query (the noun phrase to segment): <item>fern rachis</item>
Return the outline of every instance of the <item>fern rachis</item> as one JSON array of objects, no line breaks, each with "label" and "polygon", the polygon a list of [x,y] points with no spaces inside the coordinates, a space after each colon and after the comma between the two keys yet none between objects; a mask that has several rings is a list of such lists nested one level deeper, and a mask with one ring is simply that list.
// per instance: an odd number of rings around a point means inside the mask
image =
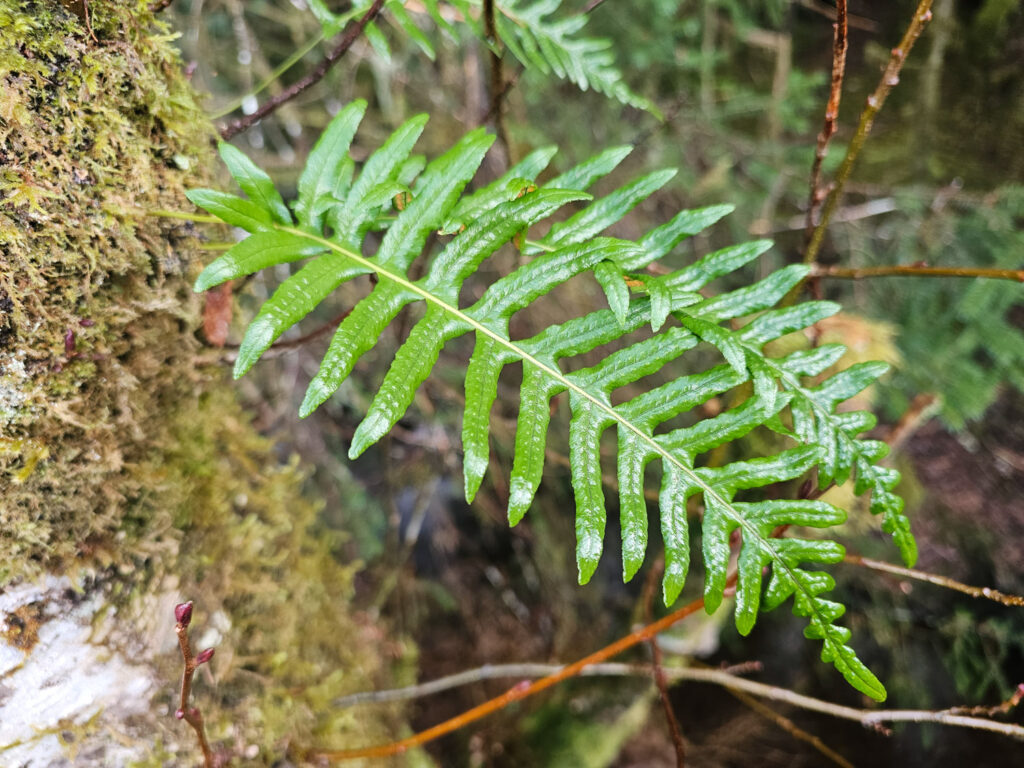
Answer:
[{"label": "fern rachis", "polygon": [[[822,301],[781,309],[772,307],[807,274],[804,266],[788,266],[753,285],[708,299],[699,290],[757,257],[769,246],[763,241],[726,248],[665,276],[637,272],[728,212],[725,206],[683,212],[636,243],[598,235],[668,180],[670,172],[652,172],[595,201],[584,190],[615,167],[626,151],[609,150],[539,187],[536,181],[554,152],[540,149],[496,181],[469,195],[462,195],[493,139],[474,130],[420,171],[408,155],[426,120],[415,117],[397,130],[356,174],[348,149],[365,106],[358,102],[339,112],[318,144],[300,180],[295,223],[266,175],[229,147],[221,150],[249,200],[203,190],[191,192],[193,201],[252,234],[206,268],[196,283],[199,291],[275,264],[312,259],[282,283],[248,327],[235,373],[241,376],[283,331],[306,315],[339,284],[361,274],[376,274],[378,283],[341,323],[302,404],[304,416],[333,394],[403,306],[421,301],[426,309],[397,353],[352,441],[350,456],[357,456],[389,431],[404,414],[447,341],[471,333],[476,344],[467,368],[463,440],[466,497],[473,499],[489,463],[489,422],[500,372],[508,363],[522,363],[522,387],[510,489],[509,522],[518,523],[532,502],[542,474],[552,396],[569,393],[571,477],[577,504],[577,556],[581,584],[592,576],[602,551],[606,516],[597,443],[608,427],[617,430],[624,578],[630,579],[641,565],[648,540],[643,478],[647,463],[662,462],[661,525],[666,555],[665,602],[676,600],[689,566],[688,498],[702,496],[706,606],[713,611],[723,598],[733,530],[742,533],[735,622],[742,633],[750,632],[761,606],[774,607],[793,595],[795,612],[810,619],[807,634],[824,642],[822,654],[858,689],[880,700],[885,690],[847,644],[849,631],[834,624],[844,607],[821,597],[834,586],[829,575],[804,569],[804,563],[832,563],[843,557],[842,547],[832,541],[773,537],[778,526],[833,527],[846,519],[842,511],[816,500],[736,500],[738,493],[796,479],[816,467],[824,480],[841,480],[856,468],[859,489],[873,485],[886,521],[907,561],[913,558],[912,541],[893,487],[893,471],[878,467],[880,444],[855,439],[871,417],[835,413],[835,405],[880,375],[877,366],[839,374],[813,389],[802,385],[802,377],[818,374],[834,360],[835,350],[799,352],[775,360],[764,355],[763,345],[834,313],[838,307]],[[569,278],[588,271],[602,284],[611,307],[546,328],[531,338],[513,341],[508,332],[509,317]],[[493,283],[471,307],[459,306],[461,284],[500,248],[571,202],[580,209],[524,248],[531,259]],[[762,426],[793,438],[798,445],[767,457],[712,467],[697,466],[697,457]],[[702,341],[718,349],[725,364],[680,378],[612,405],[611,393],[663,369]],[[687,427],[656,434],[656,427],[726,391],[741,392],[750,387],[736,407]],[[565,370],[560,360],[602,348],[647,323],[655,335],[613,351],[588,368]],[[454,232],[418,281],[407,274],[433,231]],[[384,232],[375,255],[364,254],[363,244],[370,230]],[[754,315],[756,319],[737,330],[727,324]],[[397,195],[407,204],[395,213],[388,202]],[[768,586],[762,591],[763,571],[770,567]]]}]

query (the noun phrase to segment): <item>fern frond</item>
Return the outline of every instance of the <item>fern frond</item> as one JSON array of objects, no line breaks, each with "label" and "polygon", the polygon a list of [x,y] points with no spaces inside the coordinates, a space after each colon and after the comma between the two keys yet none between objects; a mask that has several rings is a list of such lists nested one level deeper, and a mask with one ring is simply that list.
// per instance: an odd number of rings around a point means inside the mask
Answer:
[{"label": "fern frond", "polygon": [[[654,103],[632,90],[625,82],[621,72],[615,65],[611,40],[586,36],[583,31],[588,19],[585,14],[558,14],[562,0],[537,0],[533,2],[509,1],[496,3],[496,27],[502,42],[522,65],[571,82],[584,91],[590,88],[620,102],[649,112],[660,119],[662,115]],[[452,38],[459,35],[452,21],[456,19],[467,26],[478,39],[486,39],[480,17],[480,0],[450,0],[446,3],[455,13],[449,13],[435,0],[423,3],[423,10],[441,30]],[[432,60],[436,57],[435,45],[419,27],[401,0],[387,0],[381,15]],[[345,13],[335,14],[328,9],[324,0],[311,0],[308,5],[328,38],[334,36],[351,20],[361,15],[370,5],[369,0],[361,0]],[[378,22],[367,24],[365,34],[372,47],[385,61],[390,59],[391,47]]]},{"label": "fern frond", "polygon": [[[751,285],[716,296],[703,295],[710,283],[754,260],[771,246],[766,240],[724,248],[672,273],[655,277],[639,271],[729,212],[727,205],[683,212],[633,243],[601,234],[671,178],[670,171],[649,173],[595,200],[584,190],[615,168],[628,150],[610,149],[542,185],[536,180],[554,154],[551,148],[536,151],[495,182],[464,195],[493,138],[473,130],[414,177],[410,152],[426,121],[417,116],[400,127],[357,173],[348,148],[365,105],[357,102],[338,113],[315,148],[299,183],[294,224],[266,176],[225,149],[226,161],[250,199],[203,191],[192,192],[192,199],[230,221],[243,222],[253,233],[207,267],[196,282],[198,291],[276,264],[311,259],[281,284],[247,329],[234,373],[240,377],[284,330],[300,320],[342,282],[372,272],[378,282],[340,324],[300,407],[305,417],[333,394],[404,306],[422,302],[423,314],[397,352],[352,439],[349,455],[354,458],[391,430],[406,411],[449,340],[471,334],[476,344],[466,370],[462,435],[466,498],[473,499],[489,466],[490,414],[504,366],[521,363],[522,379],[508,509],[511,524],[521,521],[541,483],[553,396],[568,392],[571,479],[576,500],[576,553],[581,584],[591,579],[602,553],[606,519],[599,444],[608,428],[616,431],[624,580],[635,576],[649,544],[643,474],[653,461],[661,465],[660,521],[666,559],[663,596],[670,605],[682,590],[690,559],[687,501],[701,496],[706,606],[713,611],[723,600],[732,534],[741,535],[735,622],[741,633],[750,632],[762,603],[768,609],[793,596],[793,612],[808,619],[807,636],[823,641],[822,654],[858,689],[881,700],[885,690],[847,644],[849,631],[835,624],[843,607],[822,596],[834,586],[829,576],[806,567],[840,560],[844,550],[833,541],[775,537],[778,526],[832,528],[844,520],[844,512],[822,502],[762,500],[757,489],[794,480],[816,467],[823,482],[840,481],[856,470],[859,489],[869,488],[902,549],[912,542],[892,493],[894,474],[877,465],[881,444],[855,438],[872,423],[869,414],[836,414],[835,407],[879,374],[877,366],[854,367],[812,388],[801,381],[826,369],[837,353],[833,346],[771,359],[764,345],[834,313],[839,307],[826,301],[772,309],[808,272],[803,265],[788,266]],[[590,272],[604,289],[610,306],[514,341],[509,334],[509,318],[572,277]],[[700,456],[766,425],[799,443],[772,456],[715,467],[700,466]],[[461,285],[494,253],[515,239],[526,244],[526,263],[491,284],[472,306],[460,306]],[[613,394],[661,371],[702,342],[718,349],[723,364],[671,380],[613,406]],[[659,431],[668,422],[729,391],[738,403],[725,412],[670,431]],[[588,367],[572,369],[567,360],[615,342],[648,324],[656,333],[615,350]],[[452,233],[419,280],[408,269],[437,231]],[[522,234],[571,203],[579,209],[553,224],[539,240],[529,241]],[[384,231],[375,254],[363,252],[369,231]],[[766,590],[761,583],[765,567],[772,573]],[[394,196],[401,198],[400,211],[390,210]]]},{"label": "fern frond", "polygon": [[582,90],[591,88],[622,103],[650,112],[660,118],[662,114],[651,101],[636,93],[626,85],[619,69],[615,65],[611,39],[586,37],[580,33],[588,21],[585,14],[568,15],[552,18],[560,9],[561,0],[535,0],[529,3],[517,0],[496,4],[498,11],[496,24],[499,35],[511,53],[528,69],[536,68],[547,74],[552,73],[575,84]]}]

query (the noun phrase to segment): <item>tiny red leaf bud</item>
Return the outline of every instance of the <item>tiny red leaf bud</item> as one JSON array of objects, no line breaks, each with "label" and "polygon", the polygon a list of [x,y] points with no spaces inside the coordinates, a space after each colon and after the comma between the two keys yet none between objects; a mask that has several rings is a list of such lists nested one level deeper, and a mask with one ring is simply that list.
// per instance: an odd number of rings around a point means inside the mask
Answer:
[{"label": "tiny red leaf bud", "polygon": [[175,712],[175,717],[180,720],[184,719],[185,713],[183,709],[177,709]]},{"label": "tiny red leaf bud", "polygon": [[185,626],[189,626],[192,616],[192,609],[193,605],[192,601],[176,605],[174,612],[175,618],[178,624]]},{"label": "tiny red leaf bud", "polygon": [[195,658],[196,665],[200,665],[209,662],[213,657],[215,653],[215,648],[209,648],[200,652]]}]

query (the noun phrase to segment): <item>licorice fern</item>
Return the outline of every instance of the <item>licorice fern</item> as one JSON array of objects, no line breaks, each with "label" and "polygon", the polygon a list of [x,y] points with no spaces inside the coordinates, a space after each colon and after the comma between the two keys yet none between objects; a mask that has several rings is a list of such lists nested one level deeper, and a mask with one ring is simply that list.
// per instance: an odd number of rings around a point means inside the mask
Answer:
[{"label": "licorice fern", "polygon": [[[571,478],[576,500],[577,559],[581,584],[591,577],[601,556],[606,519],[599,450],[602,433],[616,429],[624,579],[637,573],[647,547],[647,509],[643,494],[645,467],[654,460],[661,463],[660,522],[666,562],[663,590],[666,605],[678,598],[690,563],[687,500],[701,495],[706,608],[713,612],[723,600],[733,532],[741,532],[735,618],[740,633],[750,632],[760,608],[771,609],[793,595],[793,611],[809,620],[805,635],[823,642],[822,654],[860,691],[881,700],[886,691],[847,643],[850,631],[834,623],[845,609],[822,596],[835,586],[830,575],[805,566],[839,561],[844,549],[832,540],[777,537],[782,526],[829,528],[843,523],[846,513],[822,501],[760,498],[740,493],[797,478],[816,469],[820,488],[857,474],[857,491],[872,490],[872,503],[909,564],[916,554],[901,502],[892,491],[899,475],[877,464],[885,444],[856,438],[874,423],[869,413],[836,413],[836,405],[870,384],[884,369],[878,364],[855,366],[813,387],[803,382],[829,368],[844,351],[837,344],[770,359],[763,345],[833,314],[839,307],[823,301],[773,308],[808,272],[801,264],[786,267],[752,285],[707,299],[700,290],[765,253],[771,243],[758,241],[725,248],[673,273],[655,277],[639,271],[729,212],[727,205],[684,212],[634,242],[599,235],[669,180],[671,171],[650,172],[596,201],[584,191],[623,160],[629,148],[612,148],[539,186],[536,179],[555,152],[549,148],[537,150],[499,179],[470,194],[463,195],[493,139],[478,129],[426,166],[411,151],[427,121],[422,115],[407,121],[356,171],[348,150],[366,105],[357,101],[338,113],[316,145],[298,182],[298,198],[290,211],[268,176],[230,145],[221,145],[221,155],[248,199],[210,190],[192,190],[191,201],[250,234],[203,270],[195,285],[198,292],[271,266],[310,259],[279,286],[247,328],[234,370],[242,376],[283,332],[308,314],[341,283],[362,274],[375,274],[378,282],[341,322],[300,407],[305,417],[333,394],[404,306],[423,301],[426,310],[400,348],[352,440],[350,456],[356,458],[402,418],[447,341],[471,333],[476,345],[466,371],[463,431],[465,494],[472,500],[489,464],[489,417],[503,366],[521,362],[522,380],[508,512],[513,525],[528,511],[541,480],[553,396],[568,391]],[[610,307],[549,327],[529,339],[511,340],[508,319],[559,284],[588,271],[602,284]],[[761,425],[792,438],[796,445],[766,457],[715,466],[698,466],[697,456],[738,439]],[[702,341],[720,350],[724,364],[676,378],[614,406],[612,392],[662,370]],[[527,262],[492,285],[469,307],[459,305],[460,287],[485,259],[513,240],[523,247]],[[598,349],[649,323],[654,335],[611,352],[593,366],[566,371],[561,360]],[[658,426],[728,391],[739,404],[687,427],[657,433]],[[437,231],[450,235],[421,280],[409,277],[409,267]],[[580,209],[555,223],[536,242],[524,238],[527,230],[572,202]],[[369,231],[383,232],[375,254],[364,253]]]}]

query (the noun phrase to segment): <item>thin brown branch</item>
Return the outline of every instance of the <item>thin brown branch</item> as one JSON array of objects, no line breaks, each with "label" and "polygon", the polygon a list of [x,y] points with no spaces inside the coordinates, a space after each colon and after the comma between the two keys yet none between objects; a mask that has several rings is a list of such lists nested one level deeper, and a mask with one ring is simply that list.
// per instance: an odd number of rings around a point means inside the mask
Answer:
[{"label": "thin brown branch", "polygon": [[[561,667],[532,684],[524,680],[501,695],[491,699],[457,716],[412,736],[387,744],[374,747],[329,751],[313,751],[307,754],[308,758],[338,761],[360,758],[383,757],[399,754],[459,729],[513,703],[538,693],[580,673],[589,666],[603,662],[645,641],[702,608],[705,600],[698,599],[654,622],[643,627],[591,654],[569,665]],[[727,581],[727,588],[733,587],[737,577],[734,572]]]},{"label": "thin brown branch", "polygon": [[805,228],[805,244],[809,244],[814,231],[815,220],[820,206],[826,194],[826,190],[821,186],[821,168],[828,149],[828,144],[836,131],[848,48],[848,25],[846,0],[838,0],[836,7],[836,20],[834,24],[833,58],[830,89],[822,130],[819,134],[810,179],[810,193]]},{"label": "thin brown branch", "polygon": [[716,684],[730,689],[743,691],[759,697],[782,702],[799,708],[861,723],[866,727],[885,732],[884,724],[900,722],[929,723],[989,731],[1024,741],[1024,726],[956,714],[954,710],[867,710],[844,706],[802,695],[785,688],[781,688],[737,677],[718,670],[704,670],[692,669],[687,671],[687,680]]},{"label": "thin brown branch", "polygon": [[1001,714],[1007,714],[1019,705],[1024,698],[1024,682],[1017,685],[1013,693],[1009,698],[998,705],[987,707],[983,706],[961,707],[956,707],[950,708],[949,712],[956,714],[991,717]]},{"label": "thin brown branch", "polygon": [[169,7],[175,0],[157,0],[150,4],[148,8],[153,13],[159,13]]},{"label": "thin brown branch", "polygon": [[485,34],[489,44],[488,48],[490,65],[490,106],[487,114],[493,118],[498,139],[503,148],[507,166],[511,166],[513,162],[512,149],[504,119],[504,98],[508,90],[505,80],[502,56],[500,50],[501,42],[496,25],[494,0],[483,0],[483,15]]},{"label": "thin brown branch", "polygon": [[795,738],[808,744],[833,763],[843,768],[855,768],[852,764],[841,755],[827,745],[817,736],[797,726],[792,720],[777,712],[748,693],[735,689],[729,689],[729,693],[746,706],[758,714],[774,723],[780,728]]},{"label": "thin brown branch", "polygon": [[899,45],[891,51],[889,61],[875,90],[868,98],[854,135],[824,206],[821,217],[812,234],[804,255],[804,263],[814,263],[821,248],[828,225],[839,204],[843,189],[850,176],[854,164],[871,130],[874,120],[892,89],[898,83],[901,70],[914,44],[932,17],[931,7],[934,0],[920,0],[918,5]]},{"label": "thin brown branch", "polygon": [[[668,691],[668,683],[663,666],[662,652],[656,635],[647,640],[652,656],[652,667],[653,677],[669,729],[676,756],[677,768],[684,768],[686,761],[686,749],[680,726],[673,709]],[[653,608],[658,578],[664,570],[664,560],[661,557],[649,571],[644,586],[642,598],[646,623],[653,623]]]},{"label": "thin brown branch", "polygon": [[214,654],[214,649],[206,649],[197,655],[193,654],[188,635],[188,629],[192,616],[192,601],[175,606],[175,629],[182,655],[184,665],[180,693],[179,707],[175,713],[175,717],[188,723],[196,734],[204,761],[204,768],[215,768],[216,764],[215,757],[207,739],[203,719],[199,708],[189,706],[189,701],[194,673],[201,664],[209,662]]},{"label": "thin brown branch", "polygon": [[919,264],[850,268],[813,264],[810,277],[824,277],[859,280],[864,278],[896,276],[909,277],[948,277],[1000,279],[1024,282],[1024,269],[1012,269],[961,267],[935,267]]},{"label": "thin brown branch", "polygon": [[843,562],[865,567],[874,570],[929,583],[963,593],[976,598],[984,598],[1012,607],[1024,607],[1024,597],[1005,593],[986,587],[975,587],[940,575],[914,569],[902,567],[848,553]]},{"label": "thin brown branch", "polygon": [[[334,707],[343,708],[366,704],[387,703],[419,699],[455,688],[490,680],[514,678],[541,678],[563,669],[564,665],[548,663],[516,663],[512,664],[488,664],[423,683],[396,689],[355,693],[338,699],[334,703]],[[607,662],[589,665],[579,673],[579,677],[652,677],[651,665]],[[723,671],[736,675],[762,671],[762,665],[757,662],[747,662],[726,667]],[[688,668],[669,667],[665,671],[666,675],[674,681],[687,679]]]},{"label": "thin brown branch", "polygon": [[[796,693],[788,689],[757,682],[739,677],[727,670],[670,667],[664,670],[667,677],[676,682],[702,682],[749,694],[760,698],[781,702],[795,707],[861,723],[866,727],[886,733],[884,724],[900,722],[931,723],[993,732],[1024,741],[1024,726],[961,714],[963,708],[956,707],[944,710],[871,710],[844,706]],[[590,664],[587,672],[576,669],[586,659],[569,666],[538,664],[489,665],[421,685],[395,691],[383,691],[346,697],[337,704],[345,706],[360,703],[404,700],[477,681],[508,677],[519,678],[542,677],[534,686],[574,668],[573,674],[588,676],[650,676],[651,668],[646,665],[616,664]],[[421,734],[399,742],[371,749],[312,753],[308,757],[319,757],[334,761],[361,757],[381,757],[400,753],[425,742],[418,739]],[[1007,713],[1024,699],[1023,691],[994,708],[970,708],[972,712]],[[513,701],[525,698],[533,687],[521,683],[504,695],[485,703],[483,708],[514,693]]]},{"label": "thin brown branch", "polygon": [[374,0],[364,15],[346,28],[344,35],[336,47],[329,52],[308,74],[266,102],[253,113],[238,119],[220,129],[222,139],[228,140],[270,114],[284,104],[320,81],[337,61],[341,59],[362,33],[367,25],[378,16],[386,0]]}]

